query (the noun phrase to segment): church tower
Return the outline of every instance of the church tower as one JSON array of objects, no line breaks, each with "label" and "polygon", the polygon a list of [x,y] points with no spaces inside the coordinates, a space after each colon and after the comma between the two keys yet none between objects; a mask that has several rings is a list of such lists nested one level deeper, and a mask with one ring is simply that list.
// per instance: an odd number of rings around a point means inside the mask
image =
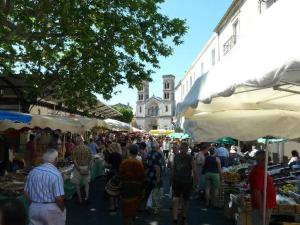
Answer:
[{"label": "church tower", "polygon": [[174,116],[175,112],[175,76],[173,75],[164,75],[163,78],[163,99],[164,105],[163,114],[166,116]]},{"label": "church tower", "polygon": [[145,117],[146,115],[146,107],[145,109],[146,102],[149,98],[149,82],[147,81],[143,81],[142,89],[138,90],[138,97],[136,105],[137,105],[136,112],[136,117]]}]

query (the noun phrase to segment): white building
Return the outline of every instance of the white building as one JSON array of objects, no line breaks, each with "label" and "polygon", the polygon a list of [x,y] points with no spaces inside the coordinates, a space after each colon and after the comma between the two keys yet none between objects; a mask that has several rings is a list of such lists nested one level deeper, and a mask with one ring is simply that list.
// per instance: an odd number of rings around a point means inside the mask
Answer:
[{"label": "white building", "polygon": [[175,113],[175,76],[171,75],[163,75],[163,98],[153,96],[149,98],[149,82],[144,82],[141,90],[138,90],[138,99],[136,105],[136,122],[139,128],[148,131],[152,129],[172,129],[173,127],[172,120],[173,122],[173,117]]},{"label": "white building", "polygon": [[[210,38],[198,55],[182,79],[176,87],[175,92],[176,100],[176,104],[182,102],[197,78],[213,69],[216,65],[226,57],[235,46],[237,42],[248,35],[253,22],[259,18],[266,10],[279,0],[233,0],[230,6],[221,20],[220,20]],[[226,74],[220,74],[220,76],[226,76]]]}]

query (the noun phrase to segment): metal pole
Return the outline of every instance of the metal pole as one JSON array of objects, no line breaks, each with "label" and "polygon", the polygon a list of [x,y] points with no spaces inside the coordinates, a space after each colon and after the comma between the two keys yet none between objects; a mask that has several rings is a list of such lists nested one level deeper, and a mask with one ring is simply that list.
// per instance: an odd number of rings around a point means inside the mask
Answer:
[{"label": "metal pole", "polygon": [[268,156],[269,148],[268,137],[266,140],[265,160],[265,166],[264,170],[265,168],[264,179],[264,183],[263,200],[263,225],[266,225],[266,203],[267,187],[267,174],[268,160]]}]

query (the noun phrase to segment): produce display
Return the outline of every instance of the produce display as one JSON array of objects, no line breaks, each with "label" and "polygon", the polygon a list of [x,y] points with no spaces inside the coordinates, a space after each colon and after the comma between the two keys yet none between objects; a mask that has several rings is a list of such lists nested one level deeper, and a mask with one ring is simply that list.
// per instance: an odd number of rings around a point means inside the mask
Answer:
[{"label": "produce display", "polygon": [[297,204],[295,200],[292,198],[282,195],[278,194],[276,197],[276,201],[278,205],[295,205]]},{"label": "produce display", "polygon": [[225,172],[223,173],[222,174],[222,178],[224,182],[229,183],[237,183],[239,182],[241,178],[239,174],[237,173],[229,172]]},{"label": "produce display", "polygon": [[0,177],[0,181],[1,185],[0,186],[0,193],[8,196],[17,196],[22,194],[23,192],[26,177],[26,173],[24,172],[20,172],[18,173],[10,174]]},{"label": "produce display", "polygon": [[244,163],[242,164],[241,164],[234,166],[226,168],[227,169],[223,171],[226,172],[237,173],[241,173],[245,172],[245,170],[249,169],[249,165],[250,166],[248,163]]},{"label": "produce display", "polygon": [[289,183],[287,184],[286,184],[279,188],[279,189],[282,193],[287,194],[290,192],[296,192],[297,190],[297,188],[295,184]]}]

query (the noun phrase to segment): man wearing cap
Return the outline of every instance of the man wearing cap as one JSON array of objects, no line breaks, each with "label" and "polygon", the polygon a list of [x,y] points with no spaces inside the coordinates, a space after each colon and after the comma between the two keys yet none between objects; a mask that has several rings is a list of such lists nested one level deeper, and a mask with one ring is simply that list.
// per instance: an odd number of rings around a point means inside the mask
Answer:
[{"label": "man wearing cap", "polygon": [[28,175],[24,190],[24,194],[28,199],[30,203],[29,212],[29,221],[30,225],[40,225],[44,224],[59,225],[65,225],[66,215],[64,200],[64,192],[63,179],[61,174],[55,166],[57,162],[58,154],[57,150],[53,149],[49,149],[43,156],[44,164],[33,169]]},{"label": "man wearing cap", "polygon": [[276,191],[273,182],[272,177],[267,174],[266,207],[266,220],[263,224],[263,207],[264,209],[263,202],[264,186],[265,164],[265,151],[257,151],[255,156],[257,164],[253,168],[250,173],[249,178],[250,187],[251,191],[251,199],[253,211],[252,224],[261,225],[269,225],[272,210],[276,205]]}]

